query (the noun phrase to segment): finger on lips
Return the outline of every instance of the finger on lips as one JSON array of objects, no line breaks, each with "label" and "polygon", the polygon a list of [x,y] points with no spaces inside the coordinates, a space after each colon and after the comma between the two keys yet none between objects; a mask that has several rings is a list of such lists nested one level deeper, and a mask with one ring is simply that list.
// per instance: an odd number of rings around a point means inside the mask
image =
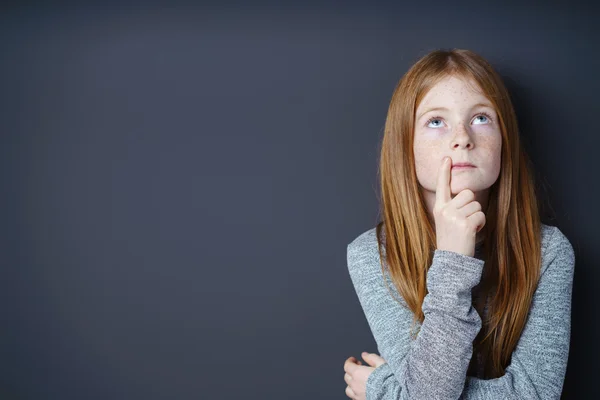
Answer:
[{"label": "finger on lips", "polygon": [[446,157],[442,163],[439,169],[437,185],[436,192],[436,201],[439,203],[445,203],[451,200],[450,185],[449,181],[450,181],[451,160],[450,157]]}]

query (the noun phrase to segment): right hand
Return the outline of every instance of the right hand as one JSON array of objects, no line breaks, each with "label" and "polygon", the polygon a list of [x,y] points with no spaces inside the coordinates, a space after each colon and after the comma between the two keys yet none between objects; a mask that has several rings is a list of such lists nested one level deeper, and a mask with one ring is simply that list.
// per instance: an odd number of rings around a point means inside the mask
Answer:
[{"label": "right hand", "polygon": [[451,160],[448,156],[439,168],[436,192],[436,200],[433,211],[435,222],[437,249],[450,251],[473,257],[475,248],[476,235],[484,226],[486,222],[485,214],[481,210],[481,204],[475,200],[475,194],[469,189],[463,190],[452,199],[450,186],[451,174]]}]

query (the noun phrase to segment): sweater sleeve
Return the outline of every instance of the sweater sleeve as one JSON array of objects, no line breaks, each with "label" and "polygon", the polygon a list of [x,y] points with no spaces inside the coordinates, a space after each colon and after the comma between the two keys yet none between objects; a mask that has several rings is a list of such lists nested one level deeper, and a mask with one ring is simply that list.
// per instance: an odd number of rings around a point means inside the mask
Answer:
[{"label": "sweater sleeve", "polygon": [[348,244],[347,259],[351,278],[370,328],[373,333],[380,354],[387,362],[368,377],[366,394],[367,400],[416,399],[458,399],[463,389],[473,349],[472,344],[480,329],[482,323],[479,315],[472,305],[471,289],[480,282],[484,261],[454,252],[436,249],[427,276],[428,293],[423,300],[422,309],[425,317],[416,340],[411,340],[409,334],[413,316],[411,311],[392,298],[383,280],[378,256],[374,257],[371,251],[366,251],[361,241]]},{"label": "sweater sleeve", "polygon": [[[575,260],[574,251],[569,241],[555,226],[543,255],[541,277],[534,295],[528,319],[517,345],[511,357],[511,363],[506,369],[504,375],[495,379],[485,380],[472,377],[466,377],[460,399],[468,400],[481,399],[560,399],[566,369],[570,343],[571,299]],[[383,340],[384,331],[372,329],[380,352],[387,362],[374,370],[369,377],[367,383],[367,399],[389,400],[396,399],[403,399],[402,391],[406,385],[406,378],[399,374],[392,363],[398,362],[393,358],[389,360],[383,353],[400,353],[391,357],[401,357],[409,353],[409,346],[393,345],[401,341]],[[395,319],[407,319],[406,311],[396,304],[396,312],[389,310],[384,318]],[[378,316],[372,316],[373,322],[378,327],[383,321],[377,320]],[[457,398],[455,392],[443,398]],[[389,308],[392,303],[386,303]],[[426,316],[423,327],[427,320]]]}]

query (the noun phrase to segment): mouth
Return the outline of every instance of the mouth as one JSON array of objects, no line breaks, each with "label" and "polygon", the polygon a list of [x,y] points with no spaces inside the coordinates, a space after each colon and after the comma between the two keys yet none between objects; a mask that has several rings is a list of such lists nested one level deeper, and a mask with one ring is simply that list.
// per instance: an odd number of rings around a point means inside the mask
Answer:
[{"label": "mouth", "polygon": [[471,164],[467,163],[460,163],[452,166],[452,171],[465,171],[474,170],[475,168],[475,166]]},{"label": "mouth", "polygon": [[452,169],[459,168],[474,168],[475,166],[473,164],[469,163],[457,163],[452,165]]}]

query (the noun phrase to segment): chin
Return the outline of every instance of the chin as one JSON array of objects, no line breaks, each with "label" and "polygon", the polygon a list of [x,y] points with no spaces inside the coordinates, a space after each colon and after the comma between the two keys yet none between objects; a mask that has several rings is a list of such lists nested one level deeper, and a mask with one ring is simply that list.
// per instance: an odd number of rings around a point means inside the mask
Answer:
[{"label": "chin", "polygon": [[467,189],[472,190],[473,194],[485,189],[478,187],[467,185],[461,185],[457,186],[451,185],[451,194],[456,195],[462,191]]}]

